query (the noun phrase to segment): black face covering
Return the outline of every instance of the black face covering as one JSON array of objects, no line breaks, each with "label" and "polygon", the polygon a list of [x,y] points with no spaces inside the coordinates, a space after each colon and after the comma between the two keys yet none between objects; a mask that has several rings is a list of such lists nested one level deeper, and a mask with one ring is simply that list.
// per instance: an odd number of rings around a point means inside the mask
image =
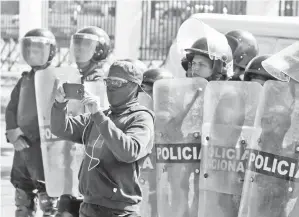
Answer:
[{"label": "black face covering", "polygon": [[107,95],[111,110],[114,112],[119,112],[124,110],[131,106],[133,104],[137,103],[138,101],[137,95],[138,91],[138,85],[134,83],[130,82],[126,84],[126,85],[119,88],[111,87],[107,87]]}]

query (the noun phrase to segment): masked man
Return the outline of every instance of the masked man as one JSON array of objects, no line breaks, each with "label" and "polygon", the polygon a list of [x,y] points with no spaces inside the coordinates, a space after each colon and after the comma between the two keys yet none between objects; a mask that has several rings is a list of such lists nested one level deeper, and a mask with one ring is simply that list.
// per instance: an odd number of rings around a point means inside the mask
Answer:
[{"label": "masked man", "polygon": [[150,153],[153,146],[154,124],[153,120],[155,116],[146,108],[138,104],[138,90],[142,81],[142,74],[133,64],[126,61],[117,61],[111,65],[108,76],[105,80],[107,87],[107,93],[110,109],[103,111],[100,107],[96,97],[86,92],[82,102],[88,109],[89,113],[83,114],[75,117],[67,116],[67,100],[64,98],[65,94],[62,87],[57,90],[56,101],[53,105],[51,116],[51,127],[52,133],[61,138],[84,144],[86,151],[86,155],[81,166],[79,177],[79,189],[84,198],[80,208],[80,217],[113,216],[139,216],[139,206],[142,199],[141,190],[138,180],[140,172],[140,165],[144,158]]}]

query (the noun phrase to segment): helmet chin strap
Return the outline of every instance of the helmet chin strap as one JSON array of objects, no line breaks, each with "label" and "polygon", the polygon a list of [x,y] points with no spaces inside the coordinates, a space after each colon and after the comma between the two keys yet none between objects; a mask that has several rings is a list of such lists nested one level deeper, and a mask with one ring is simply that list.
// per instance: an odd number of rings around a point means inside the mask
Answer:
[{"label": "helmet chin strap", "polygon": [[45,69],[50,66],[51,62],[52,61],[47,61],[47,63],[41,66],[31,66],[33,72],[37,72],[36,71]]},{"label": "helmet chin strap", "polygon": [[95,69],[98,68],[100,62],[98,61],[94,61],[96,60],[91,59],[89,64],[87,64],[89,65],[85,67],[81,69],[80,67],[79,69],[81,75],[82,73],[82,79],[83,79],[92,74]]}]

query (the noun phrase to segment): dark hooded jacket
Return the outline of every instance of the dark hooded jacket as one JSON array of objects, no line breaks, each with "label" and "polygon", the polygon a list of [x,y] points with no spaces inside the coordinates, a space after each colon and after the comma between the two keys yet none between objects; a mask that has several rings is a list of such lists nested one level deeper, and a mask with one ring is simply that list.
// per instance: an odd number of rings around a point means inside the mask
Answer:
[{"label": "dark hooded jacket", "polygon": [[145,158],[151,151],[153,147],[154,131],[154,116],[152,112],[146,108],[142,106],[135,100],[135,101],[118,108],[108,110],[104,112],[100,111],[94,114],[84,114],[73,117],[67,116],[67,103],[54,103],[51,112],[51,129],[53,134],[61,138],[75,142],[84,144],[87,152],[81,166],[79,174],[79,189],[84,198],[84,202],[98,205],[114,209],[139,212],[139,205],[142,198],[141,190],[138,179],[140,174],[140,169]]}]

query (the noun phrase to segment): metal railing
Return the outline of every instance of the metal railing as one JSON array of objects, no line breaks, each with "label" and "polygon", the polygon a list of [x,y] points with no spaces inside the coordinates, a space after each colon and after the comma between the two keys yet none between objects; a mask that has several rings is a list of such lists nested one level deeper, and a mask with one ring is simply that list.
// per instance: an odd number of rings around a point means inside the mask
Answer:
[{"label": "metal railing", "polygon": [[[116,1],[106,0],[108,1],[49,1],[48,22],[48,28],[52,31],[56,38],[57,42],[57,54],[53,61],[55,66],[60,66],[60,65],[68,62],[69,47],[71,36],[74,33],[79,29],[88,26],[97,26],[102,28],[107,32],[110,37],[112,45],[112,49],[114,47],[115,29]],[[9,72],[14,64],[19,61],[18,43],[19,33],[19,14],[1,14],[1,69],[6,68]],[[18,8],[18,2],[16,0],[17,6]]]},{"label": "metal railing", "polygon": [[1,43],[0,41],[1,47],[1,65],[0,69],[2,70],[5,68],[10,71],[14,64],[19,61],[18,41],[19,35],[19,14],[18,16],[19,10],[19,2],[17,1],[1,1]]},{"label": "metal railing", "polygon": [[[280,0],[279,5],[279,16],[299,16],[299,1],[297,0]],[[299,20],[299,17],[298,18]]]},{"label": "metal railing", "polygon": [[54,60],[56,66],[60,66],[60,65],[68,60],[69,53],[68,49],[70,44],[71,35],[81,28],[88,26],[95,26],[99,27],[103,29],[107,32],[110,37],[112,43],[112,47],[114,47],[115,29],[116,1],[49,1],[49,12],[48,17],[49,21],[48,25],[50,30],[53,32],[56,37],[57,42],[58,46],[58,52]]},{"label": "metal railing", "polygon": [[[194,0],[178,0],[164,1],[142,1],[142,8],[143,12],[142,21],[140,52],[140,59],[146,61],[163,61],[166,57],[170,46],[174,38],[181,23],[194,13],[205,13],[246,14],[246,1]],[[57,66],[67,62],[69,53],[68,49],[71,35],[79,29],[85,26],[94,25],[102,28],[109,34],[113,46],[115,35],[116,5],[118,1],[91,1],[63,1],[49,1],[48,22],[49,29],[53,32],[57,39],[58,45],[58,51],[53,63]],[[18,7],[18,1],[7,1],[2,1],[1,26],[1,70],[4,66],[10,71],[15,63],[19,61],[18,43],[19,33],[19,19],[18,10],[11,10]],[[299,16],[299,0],[280,0],[279,5],[279,16]],[[14,6],[5,7],[3,8],[13,8],[8,10],[2,8],[4,4],[11,4],[13,2]]]}]

